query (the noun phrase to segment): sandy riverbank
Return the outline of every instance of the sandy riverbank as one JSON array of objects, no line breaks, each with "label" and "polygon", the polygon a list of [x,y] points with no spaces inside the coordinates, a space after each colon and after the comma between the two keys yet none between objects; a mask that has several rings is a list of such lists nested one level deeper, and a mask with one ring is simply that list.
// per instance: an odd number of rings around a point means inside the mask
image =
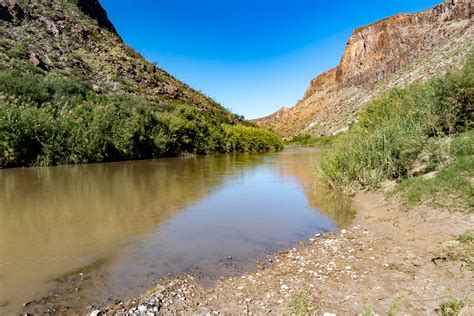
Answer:
[{"label": "sandy riverbank", "polygon": [[[213,288],[203,288],[190,275],[164,282],[140,297],[116,305],[100,312],[143,314],[151,313],[208,314],[281,314],[304,305],[315,314],[330,313],[340,315],[359,315],[370,307],[373,313],[386,314],[392,311],[414,315],[433,315],[441,303],[448,299],[455,298],[467,301],[474,301],[473,273],[464,263],[440,260],[435,260],[441,243],[451,240],[473,226],[474,215],[435,210],[423,206],[407,212],[393,200],[389,201],[380,193],[360,193],[353,199],[358,215],[352,227],[335,234],[318,235],[298,247],[277,255],[271,264],[257,272],[221,281]],[[473,313],[472,306],[463,309],[464,316]]]}]

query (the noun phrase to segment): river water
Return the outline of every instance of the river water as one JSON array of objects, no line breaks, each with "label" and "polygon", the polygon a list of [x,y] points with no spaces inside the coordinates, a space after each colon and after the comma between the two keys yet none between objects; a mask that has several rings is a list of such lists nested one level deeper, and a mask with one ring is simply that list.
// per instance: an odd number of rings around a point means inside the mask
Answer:
[{"label": "river water", "polygon": [[[83,165],[0,170],[0,314],[20,311],[23,303],[56,293],[75,298],[68,303],[82,308],[87,305],[124,298],[142,291],[164,277],[184,273],[191,273],[208,280],[239,274],[255,267],[256,260],[265,260],[266,255],[289,248],[319,232],[338,229],[349,224],[354,214],[347,200],[324,189],[311,174],[321,155],[319,149],[289,148],[281,152],[262,154],[234,154]],[[78,275],[84,271],[89,278],[79,280],[67,277]]]}]

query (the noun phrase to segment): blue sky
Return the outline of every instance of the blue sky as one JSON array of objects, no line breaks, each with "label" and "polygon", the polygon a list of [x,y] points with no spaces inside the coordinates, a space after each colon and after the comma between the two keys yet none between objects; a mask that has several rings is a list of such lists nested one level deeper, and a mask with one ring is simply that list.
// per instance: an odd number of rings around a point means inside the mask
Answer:
[{"label": "blue sky", "polygon": [[436,5],[441,0],[346,0],[340,1],[318,0],[100,0],[111,20],[126,43],[144,55],[148,60],[157,62],[159,66],[186,83],[210,96],[231,110],[248,118],[254,118],[268,115],[283,106],[291,107],[302,97],[310,80],[319,74],[337,65],[353,29],[401,12],[416,12]]}]

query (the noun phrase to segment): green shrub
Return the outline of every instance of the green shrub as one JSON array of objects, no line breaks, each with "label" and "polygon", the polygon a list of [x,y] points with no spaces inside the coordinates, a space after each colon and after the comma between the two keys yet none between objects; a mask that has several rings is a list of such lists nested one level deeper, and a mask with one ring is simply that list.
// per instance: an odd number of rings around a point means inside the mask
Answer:
[{"label": "green shrub", "polygon": [[162,103],[154,103],[134,96],[122,94],[111,94],[101,95],[93,92],[88,83],[78,78],[67,79],[53,76],[48,77],[0,68],[0,167],[31,166],[45,166],[61,164],[82,163],[188,155],[192,155],[236,151],[262,151],[282,148],[282,141],[276,134],[256,127],[230,124],[229,118],[217,109],[206,111],[190,104],[175,100]]},{"label": "green shrub", "polygon": [[337,138],[341,136],[338,135],[334,136],[314,136],[307,134],[302,134],[304,135],[299,135],[294,137],[286,142],[288,144],[303,146],[308,147],[324,147],[329,146],[334,143]]},{"label": "green shrub", "polygon": [[[401,193],[402,201],[409,206],[419,203],[428,197],[437,204],[445,208],[449,208],[456,207],[468,211],[474,211],[474,188],[472,184],[472,179],[474,176],[474,130],[471,130],[454,138],[449,144],[449,154],[453,160],[450,164],[441,168],[434,178],[428,179],[421,177],[413,177],[403,180],[397,188],[396,193]],[[442,198],[448,195],[454,197],[462,205],[456,205],[449,199]]]},{"label": "green shrub", "polygon": [[359,189],[366,188],[373,189],[379,187],[383,180],[396,178],[401,179],[407,177],[409,170],[422,152],[427,151],[432,139],[442,137],[471,129],[473,121],[474,85],[474,52],[469,55],[464,70],[451,72],[444,76],[421,84],[417,83],[402,89],[395,89],[374,100],[360,113],[358,121],[347,134],[341,136],[334,144],[332,150],[323,157],[318,175],[330,186],[348,192],[353,192]]}]

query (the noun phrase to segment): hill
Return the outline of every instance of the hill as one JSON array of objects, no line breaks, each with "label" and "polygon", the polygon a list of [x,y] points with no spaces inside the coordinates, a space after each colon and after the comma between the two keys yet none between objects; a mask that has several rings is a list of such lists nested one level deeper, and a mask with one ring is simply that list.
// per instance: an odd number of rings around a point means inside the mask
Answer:
[{"label": "hill", "polygon": [[273,133],[256,127],[226,109],[215,101],[178,80],[162,69],[144,59],[141,55],[125,44],[97,0],[37,1],[1,0],[0,5],[0,118],[0,167],[33,166],[96,162],[234,151],[258,151],[282,148],[281,140]]},{"label": "hill", "polygon": [[292,108],[283,108],[266,117],[256,120],[257,125],[272,128],[283,136],[288,137],[304,134],[319,135],[330,135],[345,131],[356,119],[357,113],[376,96],[395,87],[407,85],[415,81],[427,79],[444,73],[454,68],[461,68],[474,38],[474,29],[472,25],[473,8],[470,0],[446,1],[430,9],[414,14],[399,14],[360,28],[355,29],[346,46],[345,51],[338,66],[318,76],[312,80],[303,98]]}]

